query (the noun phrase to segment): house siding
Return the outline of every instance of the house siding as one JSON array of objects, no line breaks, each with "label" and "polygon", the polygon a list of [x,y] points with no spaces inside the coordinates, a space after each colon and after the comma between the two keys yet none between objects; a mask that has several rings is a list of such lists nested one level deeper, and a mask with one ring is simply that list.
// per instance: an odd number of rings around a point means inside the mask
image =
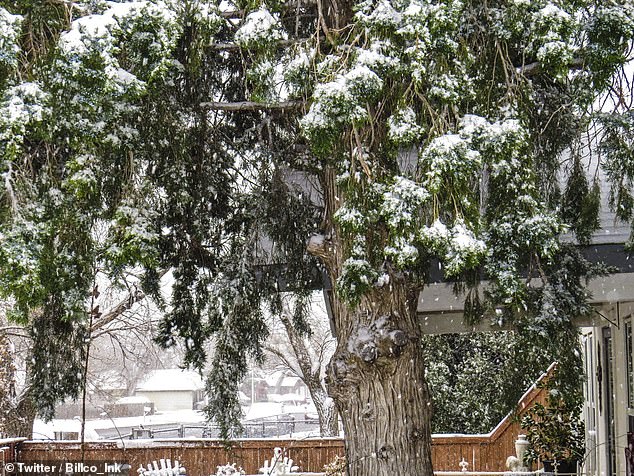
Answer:
[{"label": "house siding", "polygon": [[187,410],[193,409],[194,403],[194,392],[190,391],[137,391],[136,395],[148,398],[155,406],[155,410],[160,412],[164,411]]}]

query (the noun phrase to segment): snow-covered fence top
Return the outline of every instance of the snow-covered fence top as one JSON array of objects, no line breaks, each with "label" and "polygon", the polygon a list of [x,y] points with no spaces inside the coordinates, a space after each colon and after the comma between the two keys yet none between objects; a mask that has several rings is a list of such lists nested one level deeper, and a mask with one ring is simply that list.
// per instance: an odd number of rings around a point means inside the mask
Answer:
[{"label": "snow-covered fence top", "polygon": [[26,438],[0,438],[0,462],[7,463],[16,461],[17,449],[20,444],[26,440]]},{"label": "snow-covered fence top", "polygon": [[[275,447],[281,447],[300,472],[292,476],[308,475],[319,476],[325,465],[344,454],[344,444],[341,438],[312,438],[308,439],[267,439],[235,440],[230,450],[219,440],[201,439],[155,440],[127,440],[87,443],[85,459],[93,461],[122,461],[135,468],[150,461],[164,459],[178,460],[187,468],[188,474],[208,476],[214,472],[217,465],[233,462],[242,467],[247,474],[257,475],[265,459],[270,457]],[[507,457],[515,452],[514,445],[521,429],[516,421],[506,417],[491,433],[484,435],[432,435],[432,458],[435,469],[440,472],[438,476],[451,476],[441,471],[457,472],[461,470],[459,464],[462,459],[467,460],[469,470],[480,474],[493,471],[506,473],[505,463]],[[26,463],[59,459],[81,461],[81,446],[79,442],[45,441],[40,442],[28,441],[20,444],[18,450],[18,460]],[[534,386],[522,398],[518,404],[519,414],[537,401],[543,401],[545,391]]]}]

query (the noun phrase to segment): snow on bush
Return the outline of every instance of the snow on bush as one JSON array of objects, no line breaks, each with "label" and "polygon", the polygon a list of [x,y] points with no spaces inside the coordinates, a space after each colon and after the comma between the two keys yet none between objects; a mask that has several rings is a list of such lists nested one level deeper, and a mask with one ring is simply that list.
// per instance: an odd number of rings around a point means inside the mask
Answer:
[{"label": "snow on bush", "polygon": [[4,159],[11,159],[18,154],[23,142],[28,126],[43,121],[48,112],[47,102],[49,95],[42,90],[38,84],[31,82],[25,82],[8,89],[0,102],[0,158],[4,154]]},{"label": "snow on bush", "polygon": [[389,227],[394,230],[405,229],[409,229],[417,223],[416,219],[423,205],[431,195],[424,188],[413,181],[404,177],[397,176],[393,184],[383,187],[382,202],[380,213],[385,219]]},{"label": "snow on bush", "polygon": [[467,181],[478,173],[482,164],[479,152],[471,148],[470,142],[458,134],[448,133],[433,139],[421,154],[421,161],[426,171],[426,185],[431,193],[442,193],[447,187],[447,183],[453,181],[454,183]]},{"label": "snow on bush", "polygon": [[[94,64],[94,56],[98,55],[105,66],[108,79],[121,89],[142,88],[143,81],[136,77],[140,75],[146,80],[166,69],[172,62],[167,59],[175,46],[175,42],[181,27],[176,14],[165,2],[159,0],[155,2],[141,1],[119,3],[107,2],[108,8],[100,14],[87,15],[74,20],[70,30],[62,34],[59,41],[60,63],[65,63],[79,69],[85,63]],[[135,72],[127,71],[121,68],[118,58],[123,51],[128,63],[135,64]],[[197,17],[201,17],[204,12],[200,10]]]},{"label": "snow on bush", "polygon": [[236,468],[236,463],[231,464],[227,463],[226,465],[218,466],[216,471],[215,476],[236,476],[245,475],[244,470],[240,467]]},{"label": "snow on bush", "polygon": [[415,111],[410,107],[405,107],[395,111],[397,112],[388,118],[388,138],[394,143],[402,145],[410,144],[419,139],[423,129],[417,123]]},{"label": "snow on bush", "polygon": [[17,64],[17,58],[19,51],[19,40],[21,33],[21,25],[22,17],[18,15],[13,15],[0,6],[0,66],[13,67]]},{"label": "snow on bush", "polygon": [[1,106],[2,113],[0,119],[6,126],[14,126],[17,130],[21,130],[25,125],[31,122],[38,122],[42,120],[46,109],[44,105],[47,97],[38,84],[31,82],[26,82],[10,88],[7,92]]},{"label": "snow on bush", "polygon": [[423,226],[420,232],[420,236],[422,243],[439,257],[448,276],[455,276],[468,269],[472,269],[480,264],[486,256],[487,248],[483,240],[476,238],[475,233],[461,220],[457,220],[453,227],[449,228],[438,219],[430,226]]},{"label": "snow on bush", "polygon": [[369,47],[357,49],[356,65],[364,66],[380,74],[394,72],[398,71],[403,66],[397,57],[397,52],[394,46],[390,40],[378,40],[372,42]]},{"label": "snow on bush", "polygon": [[314,140],[319,145],[322,134],[328,135],[347,125],[363,122],[369,117],[366,107],[367,102],[377,96],[383,87],[383,81],[374,71],[363,65],[357,65],[345,73],[337,75],[333,81],[318,84],[313,95],[313,101],[309,111],[300,121],[305,134]]},{"label": "snow on bush", "polygon": [[359,7],[355,17],[361,24],[369,28],[395,28],[399,27],[402,21],[402,15],[394,8],[389,0],[379,0],[375,6],[372,1],[365,0]]},{"label": "snow on bush", "polygon": [[287,35],[280,22],[277,14],[271,14],[264,5],[258,10],[248,14],[243,24],[238,30],[235,35],[235,39],[236,43],[245,48],[256,48],[260,45],[265,45],[277,41],[287,39]]}]

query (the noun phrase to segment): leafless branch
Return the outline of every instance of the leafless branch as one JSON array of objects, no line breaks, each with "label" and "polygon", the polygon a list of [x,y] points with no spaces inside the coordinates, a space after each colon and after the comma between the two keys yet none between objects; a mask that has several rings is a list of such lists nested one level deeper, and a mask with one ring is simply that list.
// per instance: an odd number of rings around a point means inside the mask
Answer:
[{"label": "leafless branch", "polygon": [[91,331],[93,333],[103,328],[118,318],[124,313],[132,308],[137,303],[146,298],[146,294],[141,290],[134,286],[129,295],[112,308],[93,324]]},{"label": "leafless branch", "polygon": [[295,363],[291,362],[287,355],[286,355],[276,347],[269,345],[265,345],[264,350],[270,353],[276,357],[281,361],[283,365],[287,367],[294,373],[301,378],[302,376],[301,370],[297,367]]}]

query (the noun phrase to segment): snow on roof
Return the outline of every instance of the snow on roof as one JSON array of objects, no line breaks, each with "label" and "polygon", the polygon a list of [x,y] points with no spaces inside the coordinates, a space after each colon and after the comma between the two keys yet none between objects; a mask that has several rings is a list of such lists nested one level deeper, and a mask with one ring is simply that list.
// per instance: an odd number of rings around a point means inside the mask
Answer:
[{"label": "snow on roof", "polygon": [[277,386],[278,382],[283,378],[284,372],[285,371],[279,370],[278,370],[267,376],[265,380],[268,385],[272,387],[273,387]]},{"label": "snow on roof", "polygon": [[301,379],[298,377],[288,376],[283,378],[280,384],[281,387],[294,387]]},{"label": "snow on roof", "polygon": [[117,404],[147,404],[151,403],[151,400],[145,396],[127,396],[121,398],[116,401]]},{"label": "snow on roof", "polygon": [[[78,417],[77,419],[56,419],[47,423],[39,419],[35,419],[33,427],[33,439],[55,439],[55,433],[77,433],[78,439],[81,432],[81,421]],[[85,440],[91,441],[100,439],[98,433],[87,423],[85,430]]]},{"label": "snow on roof", "polygon": [[160,369],[151,371],[145,380],[136,387],[136,392],[161,391],[193,391],[202,390],[204,386],[203,380],[199,374],[193,371],[177,369]]},{"label": "snow on roof", "polygon": [[[130,417],[121,417],[109,418],[106,413],[104,418],[86,421],[86,440],[97,440],[102,439],[96,430],[104,430],[108,429],[138,427],[142,425],[149,427],[156,425],[166,425],[175,426],[181,424],[201,424],[205,422],[205,416],[202,412],[194,410],[180,410],[164,412],[160,414]],[[40,419],[35,419],[33,429],[33,440],[52,440],[55,436],[55,432],[79,432],[81,427],[80,419],[54,419],[47,423]],[[143,441],[147,443],[149,440],[132,440],[135,441]],[[126,448],[128,442],[133,443],[129,440],[126,440]]]}]

